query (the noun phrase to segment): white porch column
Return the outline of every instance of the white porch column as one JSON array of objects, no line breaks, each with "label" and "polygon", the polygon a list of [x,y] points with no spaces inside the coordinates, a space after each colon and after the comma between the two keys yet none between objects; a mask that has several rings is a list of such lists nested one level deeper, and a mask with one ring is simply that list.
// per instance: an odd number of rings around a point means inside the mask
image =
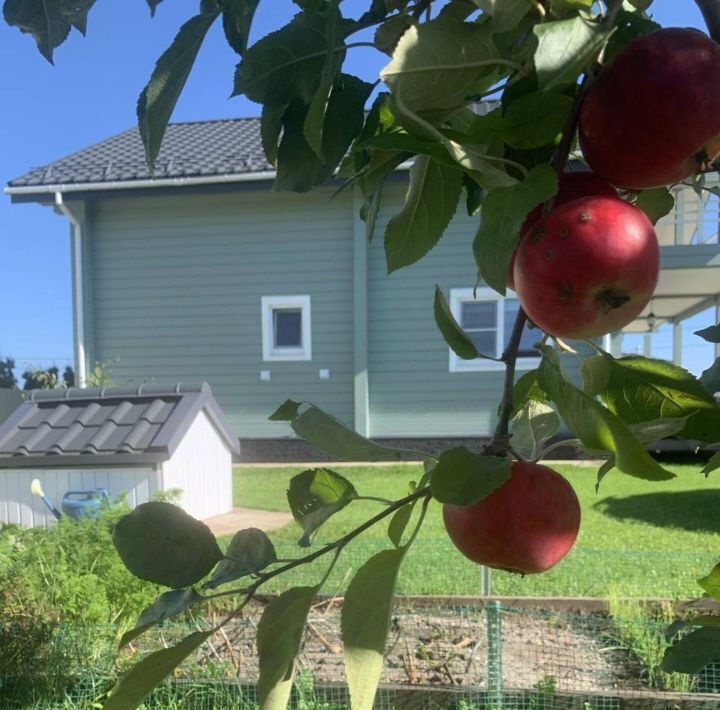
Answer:
[{"label": "white porch column", "polygon": [[652,354],[652,346],[651,335],[650,333],[646,333],[643,338],[643,356],[649,358]]},{"label": "white porch column", "polygon": [[613,357],[618,358],[622,356],[622,349],[623,335],[622,331],[617,331],[609,334],[609,346],[610,347],[606,348]]},{"label": "white porch column", "polygon": [[[714,320],[713,326],[714,325],[720,324],[720,296],[715,297]],[[720,358],[720,343],[716,343],[714,349],[715,359]]]},{"label": "white porch column", "polygon": [[673,330],[672,351],[672,359],[675,364],[682,367],[682,321],[674,321],[672,325]]}]

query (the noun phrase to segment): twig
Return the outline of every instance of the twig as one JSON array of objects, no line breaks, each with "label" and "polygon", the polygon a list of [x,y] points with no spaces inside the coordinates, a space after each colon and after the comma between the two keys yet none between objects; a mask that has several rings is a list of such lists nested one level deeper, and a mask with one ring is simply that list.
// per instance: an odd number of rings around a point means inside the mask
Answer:
[{"label": "twig", "polygon": [[240,664],[238,659],[236,655],[232,644],[224,628],[220,627],[219,631],[223,638],[228,651],[236,671],[240,669]]},{"label": "twig", "polygon": [[713,40],[720,43],[720,2],[717,0],[694,0],[702,14],[710,36]]},{"label": "twig", "polygon": [[308,621],[307,626],[308,630],[316,637],[329,652],[335,655],[339,654],[343,650],[338,645],[332,643],[319,631],[315,625]]}]

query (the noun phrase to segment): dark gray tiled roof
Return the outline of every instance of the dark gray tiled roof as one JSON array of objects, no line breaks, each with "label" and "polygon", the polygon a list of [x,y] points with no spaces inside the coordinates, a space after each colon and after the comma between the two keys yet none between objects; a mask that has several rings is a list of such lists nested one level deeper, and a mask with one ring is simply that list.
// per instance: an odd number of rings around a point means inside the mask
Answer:
[{"label": "dark gray tiled roof", "polygon": [[228,428],[207,384],[197,386],[179,385],[173,387],[141,385],[137,387],[71,389],[63,390],[36,390],[0,427],[0,467],[33,466],[95,465],[99,463],[148,462],[168,460],[199,412],[204,411],[231,451],[239,455],[238,440]]},{"label": "dark gray tiled roof", "polygon": [[[102,141],[44,166],[35,168],[8,183],[8,189],[93,183],[120,183],[151,179],[173,179],[247,175],[275,170],[268,162],[262,149],[259,118],[241,118],[169,124],[156,162],[154,176],[150,175],[146,165],[144,151],[138,129],[134,128]],[[473,109],[480,114],[486,114],[500,105],[499,101],[486,101],[474,105]]]},{"label": "dark gray tiled roof", "polygon": [[159,179],[244,174],[273,170],[273,166],[267,162],[262,148],[260,134],[260,120],[256,118],[246,118],[169,124],[155,167],[155,174],[151,176],[146,166],[144,150],[137,128],[131,129],[41,167],[35,168],[8,183],[9,187],[133,181],[154,178]]}]

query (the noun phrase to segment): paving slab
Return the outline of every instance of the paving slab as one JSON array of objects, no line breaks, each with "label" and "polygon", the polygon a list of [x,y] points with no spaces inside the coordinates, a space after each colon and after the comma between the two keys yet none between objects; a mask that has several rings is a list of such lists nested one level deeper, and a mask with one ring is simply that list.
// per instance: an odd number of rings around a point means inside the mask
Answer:
[{"label": "paving slab", "polygon": [[275,530],[293,522],[293,516],[289,513],[239,507],[228,513],[210,518],[203,521],[215,535],[231,535],[239,530],[252,527],[266,531]]}]

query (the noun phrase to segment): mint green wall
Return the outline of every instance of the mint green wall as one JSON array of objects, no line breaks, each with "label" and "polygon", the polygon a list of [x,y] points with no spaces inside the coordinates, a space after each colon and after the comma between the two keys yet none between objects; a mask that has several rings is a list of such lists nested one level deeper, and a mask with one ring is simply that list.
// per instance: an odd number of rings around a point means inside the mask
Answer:
[{"label": "mint green wall", "polygon": [[[92,275],[92,321],[87,332],[93,336],[90,350],[95,361],[110,361],[115,384],[207,380],[237,433],[245,437],[286,435],[291,432],[285,424],[266,421],[268,416],[286,397],[311,400],[349,424],[353,424],[352,259],[353,252],[351,194],[331,199],[332,191],[301,195],[271,193],[266,187],[228,194],[118,198],[91,203],[86,256]],[[310,295],[312,318],[312,360],[308,362],[262,362],[261,296]],[[318,369],[330,369],[330,380],[320,380]],[[270,382],[259,380],[262,369],[272,371]]]}]

